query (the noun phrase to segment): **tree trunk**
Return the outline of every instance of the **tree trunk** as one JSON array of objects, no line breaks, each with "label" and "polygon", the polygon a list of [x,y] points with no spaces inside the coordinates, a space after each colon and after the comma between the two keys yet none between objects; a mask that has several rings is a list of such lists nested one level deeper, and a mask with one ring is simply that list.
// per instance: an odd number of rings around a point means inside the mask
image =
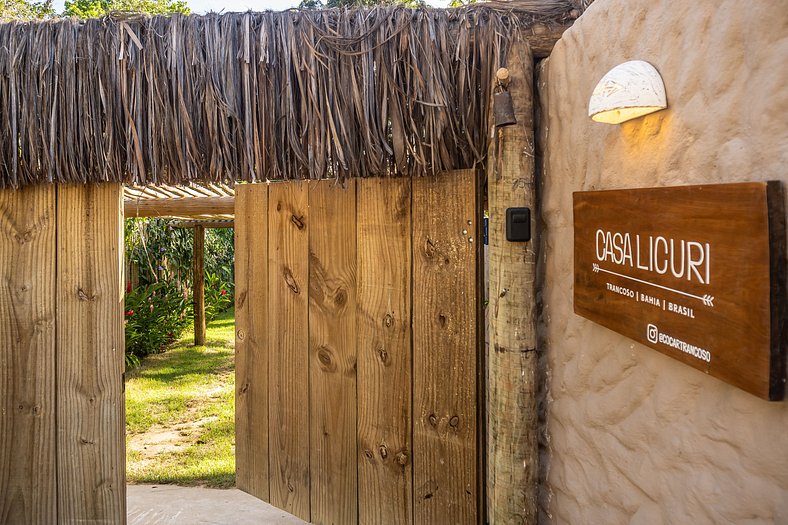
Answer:
[{"label": "tree trunk", "polygon": [[[533,110],[533,57],[527,43],[514,43],[509,55],[507,65],[510,75],[509,91],[512,95],[517,124],[496,130],[490,149],[488,172],[489,229],[489,292],[488,405],[488,520],[490,524],[536,523],[538,485],[537,404],[536,302],[535,297],[536,240],[533,234],[536,215]],[[516,243],[506,241],[505,212],[508,207],[529,207],[531,211],[532,238],[530,242]]]}]

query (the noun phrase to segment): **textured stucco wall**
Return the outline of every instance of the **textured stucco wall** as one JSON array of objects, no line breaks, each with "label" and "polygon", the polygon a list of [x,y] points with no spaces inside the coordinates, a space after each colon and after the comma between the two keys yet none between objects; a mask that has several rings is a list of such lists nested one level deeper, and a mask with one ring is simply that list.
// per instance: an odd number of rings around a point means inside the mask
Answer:
[{"label": "textured stucco wall", "polygon": [[[542,521],[579,524],[788,523],[788,402],[765,402],[573,314],[573,258],[572,191],[742,181],[783,180],[788,187],[788,11],[783,1],[677,0],[597,0],[563,37],[541,71],[539,82],[542,110],[541,139],[545,152],[541,189],[541,339],[548,388],[542,403],[546,421],[543,438]],[[587,116],[588,101],[596,82],[612,67],[631,58],[654,63],[665,81],[669,110],[618,126],[593,123]]]}]

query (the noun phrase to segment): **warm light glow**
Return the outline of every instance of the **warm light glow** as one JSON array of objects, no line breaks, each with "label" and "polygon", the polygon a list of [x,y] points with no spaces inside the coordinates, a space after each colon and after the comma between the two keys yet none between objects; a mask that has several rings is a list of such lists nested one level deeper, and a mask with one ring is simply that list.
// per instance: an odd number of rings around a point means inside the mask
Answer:
[{"label": "warm light glow", "polygon": [[637,60],[623,63],[610,70],[600,81],[596,86],[589,102],[589,115],[594,121],[613,124],[617,124],[667,108],[665,88],[661,77],[656,69],[647,62]]},{"label": "warm light glow", "polygon": [[603,123],[617,124],[664,109],[664,107],[654,106],[645,106],[643,107],[636,107],[616,109],[601,112],[591,116],[592,120]]}]

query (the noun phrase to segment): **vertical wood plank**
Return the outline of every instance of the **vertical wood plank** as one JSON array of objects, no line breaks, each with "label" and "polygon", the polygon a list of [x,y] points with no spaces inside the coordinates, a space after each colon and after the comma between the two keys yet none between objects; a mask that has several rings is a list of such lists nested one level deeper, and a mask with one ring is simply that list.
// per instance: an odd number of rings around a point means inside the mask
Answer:
[{"label": "vertical wood plank", "polygon": [[267,349],[268,275],[268,186],[264,184],[244,184],[236,186],[235,222],[236,345],[235,350],[236,372],[236,475],[238,488],[262,500],[269,501],[268,424],[268,354]]},{"label": "vertical wood plank", "polygon": [[206,328],[205,305],[204,288],[205,280],[204,257],[205,227],[201,225],[195,225],[193,229],[193,310],[194,332],[194,342],[195,346],[204,346],[206,337]]},{"label": "vertical wood plank", "polygon": [[475,174],[472,169],[413,179],[413,278],[414,294],[413,305],[414,519],[415,523],[474,523],[478,521],[477,372],[478,368],[477,327],[477,240],[474,236],[478,219]]},{"label": "vertical wood plank", "polygon": [[269,185],[269,285],[268,308],[269,322],[268,337],[269,359],[269,429],[270,503],[276,506],[310,522],[309,467],[309,424],[308,293],[308,184],[304,182],[289,182]]},{"label": "vertical wood plank", "polygon": [[344,189],[333,181],[319,181],[309,183],[309,323],[311,514],[311,522],[318,524],[357,524],[356,355],[356,202],[355,181],[351,180]]},{"label": "vertical wood plank", "polygon": [[407,178],[395,179],[365,179],[357,181],[358,285],[358,473],[359,522],[363,524],[391,523],[396,524],[413,523],[411,380],[411,181]]},{"label": "vertical wood plank", "polygon": [[55,236],[56,226],[54,186],[40,186],[16,191],[0,190],[0,523],[48,524],[56,522],[55,411]]},{"label": "vertical wood plank", "polygon": [[58,256],[57,309],[57,411],[58,523],[126,523],[124,417],[125,413],[123,388],[124,352],[122,266],[123,216],[121,184],[59,186],[57,201],[57,252]]}]

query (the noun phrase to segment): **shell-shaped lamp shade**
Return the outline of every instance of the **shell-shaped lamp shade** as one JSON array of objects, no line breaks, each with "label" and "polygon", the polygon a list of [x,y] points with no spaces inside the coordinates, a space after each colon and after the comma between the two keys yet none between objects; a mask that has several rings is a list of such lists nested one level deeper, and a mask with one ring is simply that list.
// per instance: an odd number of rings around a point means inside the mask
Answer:
[{"label": "shell-shaped lamp shade", "polygon": [[664,84],[660,75],[654,66],[644,61],[636,60],[623,63],[610,70],[599,82],[595,88],[589,102],[589,115],[594,121],[613,124],[618,124],[654,112],[665,109],[667,105]]}]

